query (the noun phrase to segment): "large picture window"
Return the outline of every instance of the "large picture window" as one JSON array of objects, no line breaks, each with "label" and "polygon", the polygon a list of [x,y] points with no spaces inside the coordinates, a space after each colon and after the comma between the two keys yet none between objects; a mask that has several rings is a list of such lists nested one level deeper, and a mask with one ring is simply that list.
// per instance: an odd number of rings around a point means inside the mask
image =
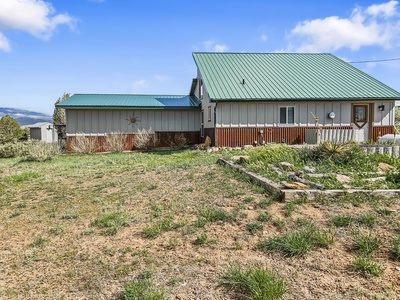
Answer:
[{"label": "large picture window", "polygon": [[286,107],[280,107],[280,124],[294,124],[294,107],[290,106]]}]

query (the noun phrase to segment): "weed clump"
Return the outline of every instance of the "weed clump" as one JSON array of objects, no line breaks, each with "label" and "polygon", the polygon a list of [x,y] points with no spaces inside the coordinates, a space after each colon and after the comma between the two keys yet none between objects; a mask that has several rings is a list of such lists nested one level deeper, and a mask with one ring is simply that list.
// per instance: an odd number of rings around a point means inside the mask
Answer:
[{"label": "weed clump", "polygon": [[83,154],[87,154],[96,152],[99,148],[97,137],[85,136],[84,136],[82,132],[81,134],[77,135],[74,140],[72,140],[71,144],[71,148],[73,152]]},{"label": "weed clump", "polygon": [[155,131],[150,128],[151,129],[145,129],[143,128],[136,133],[134,141],[134,146],[139,149],[148,150],[152,150],[156,148],[159,145],[160,141],[159,137],[155,132]]},{"label": "weed clump", "polygon": [[334,243],[333,237],[329,234],[327,232],[318,230],[312,225],[308,225],[294,232],[291,232],[281,236],[269,238],[263,241],[258,244],[258,248],[263,251],[272,250],[279,251],[289,256],[299,256],[304,255],[314,249],[320,247],[326,247]]},{"label": "weed clump", "polygon": [[380,242],[378,238],[370,235],[357,235],[353,240],[353,246],[359,255],[367,256],[378,250],[380,247]]},{"label": "weed clump", "polygon": [[357,271],[365,275],[369,275],[378,276],[382,274],[383,272],[383,267],[378,263],[373,261],[369,256],[365,256],[361,255],[362,256],[357,256],[354,260],[352,264],[352,268],[356,271]]},{"label": "weed clump", "polygon": [[341,215],[342,216],[337,216],[330,219],[330,221],[334,226],[339,227],[346,227],[350,226],[353,221],[353,219],[351,216]]},{"label": "weed clump", "polygon": [[246,268],[243,268],[237,265],[232,265],[227,269],[223,275],[221,282],[222,285],[242,295],[244,299],[259,300],[266,300],[281,299],[286,292],[286,282],[281,276],[265,267],[257,266],[250,266]]},{"label": "weed clump", "polygon": [[142,234],[147,238],[155,238],[161,234],[163,232],[175,229],[183,226],[186,224],[183,222],[179,223],[174,223],[173,220],[174,220],[173,216],[166,216],[166,217],[143,229]]},{"label": "weed clump", "polygon": [[100,228],[104,228],[103,234],[106,235],[115,235],[119,229],[130,224],[129,223],[128,217],[125,213],[117,211],[117,212],[106,213],[101,216],[93,221],[92,225],[100,227]]},{"label": "weed clump", "polygon": [[132,281],[126,283],[124,289],[120,298],[122,300],[162,300],[167,299],[166,293],[163,290],[157,289],[152,279],[152,274],[147,272],[140,275]]},{"label": "weed clump", "polygon": [[315,147],[309,148],[303,148],[301,152],[301,156],[304,160],[308,162],[317,161],[331,161],[336,164],[358,164],[358,162],[366,156],[365,152],[356,144],[353,142],[347,142],[345,143],[337,142],[326,141],[321,144]]},{"label": "weed clump", "polygon": [[391,251],[392,254],[395,259],[400,261],[400,235],[398,236],[397,237],[393,242],[393,245]]},{"label": "weed clump", "polygon": [[114,153],[118,152],[122,152],[126,149],[127,145],[127,136],[128,135],[117,132],[106,133],[105,143],[104,146],[104,150],[108,152],[114,152]]}]

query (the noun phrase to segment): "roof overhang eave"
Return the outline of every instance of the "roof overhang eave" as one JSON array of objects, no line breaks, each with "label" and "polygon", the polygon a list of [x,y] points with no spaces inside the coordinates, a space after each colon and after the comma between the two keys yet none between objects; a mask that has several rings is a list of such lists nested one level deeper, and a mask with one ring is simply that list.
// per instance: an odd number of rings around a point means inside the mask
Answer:
[{"label": "roof overhang eave", "polygon": [[299,98],[274,98],[268,99],[262,98],[256,99],[252,98],[246,99],[247,98],[237,99],[228,98],[220,99],[216,99],[210,98],[210,102],[216,103],[219,102],[309,102],[332,101],[341,101],[345,102],[358,101],[399,101],[400,97],[373,97],[365,98],[358,97],[354,98]]},{"label": "roof overhang eave", "polygon": [[201,110],[200,106],[161,106],[153,107],[155,106],[150,107],[140,106],[91,106],[70,106],[56,105],[56,108],[69,109],[97,109],[95,110],[104,109],[122,109],[126,110],[130,109],[139,110]]}]

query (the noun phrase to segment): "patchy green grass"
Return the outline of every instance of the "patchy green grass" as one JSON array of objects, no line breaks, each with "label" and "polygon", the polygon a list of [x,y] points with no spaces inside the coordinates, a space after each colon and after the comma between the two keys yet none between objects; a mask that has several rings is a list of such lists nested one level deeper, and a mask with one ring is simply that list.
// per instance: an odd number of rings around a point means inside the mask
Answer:
[{"label": "patchy green grass", "polygon": [[334,226],[339,227],[347,227],[351,225],[353,221],[353,218],[350,216],[346,215],[342,215],[340,216],[336,216],[330,219],[330,221]]},{"label": "patchy green grass", "polygon": [[393,241],[393,246],[392,244],[391,252],[394,258],[395,259],[399,261],[400,261],[400,235],[398,235]]},{"label": "patchy green grass", "polygon": [[304,255],[309,252],[319,247],[326,247],[334,243],[334,241],[332,236],[326,232],[318,230],[313,226],[307,226],[300,229],[280,236],[269,238],[265,240],[260,242],[258,246],[261,250],[265,251],[272,250],[279,251],[286,255],[291,256],[295,256]]},{"label": "patchy green grass", "polygon": [[129,226],[129,219],[126,213],[121,211],[117,211],[115,212],[105,213],[100,216],[93,221],[92,224],[93,225],[103,229],[103,234],[108,235],[115,235],[118,231],[120,229],[125,226]]},{"label": "patchy green grass", "polygon": [[377,251],[380,247],[381,243],[379,239],[377,237],[370,235],[365,235],[359,234],[354,237],[353,243],[353,247],[358,254],[360,255],[367,256],[372,254]]},{"label": "patchy green grass", "polygon": [[246,225],[246,229],[251,233],[253,234],[257,232],[258,231],[262,231],[263,229],[263,225],[259,223],[255,223],[251,222]]},{"label": "patchy green grass", "polygon": [[157,287],[152,279],[152,273],[145,273],[140,275],[132,281],[126,283],[123,291],[120,298],[122,300],[163,300],[168,298],[165,292]]},{"label": "patchy green grass", "polygon": [[367,275],[380,276],[383,272],[383,266],[378,263],[372,260],[372,258],[368,256],[364,256],[362,255],[356,257],[351,265],[354,270],[363,274],[363,275]]},{"label": "patchy green grass", "polygon": [[270,300],[281,299],[286,292],[287,288],[286,282],[281,276],[265,267],[255,266],[242,267],[238,265],[231,265],[223,274],[221,282],[223,286],[227,287],[228,290],[234,291],[236,295],[244,299],[259,300]]},{"label": "patchy green grass", "polygon": [[[194,150],[142,152],[83,155],[65,155],[40,163],[9,159],[0,159],[0,245],[2,264],[0,271],[0,299],[115,299],[134,294],[142,284],[153,289],[156,296],[160,291],[167,298],[188,298],[217,299],[249,297],[244,284],[239,290],[220,282],[226,266],[239,261],[242,271],[265,264],[286,279],[286,299],[328,298],[359,299],[395,299],[400,292],[400,274],[391,271],[397,266],[396,249],[400,216],[400,199],[366,195],[313,199],[294,200],[295,211],[289,217],[285,217],[285,205],[240,174],[215,163],[218,158],[265,150],[252,149],[240,151],[225,151],[209,153]],[[355,276],[352,258],[360,255],[353,245],[355,231],[382,239],[378,250],[369,255],[370,262],[377,262],[388,271],[375,277],[357,270],[362,276]],[[291,256],[284,251],[301,252],[301,243],[295,241],[291,244],[290,237],[313,226],[321,234],[307,234],[311,247],[305,257]],[[352,227],[335,227],[330,221],[333,216],[353,215]],[[261,253],[259,244],[277,238],[283,238],[275,241],[288,245],[288,250],[280,246],[266,253]],[[376,219],[371,228],[366,221],[359,223],[358,218],[368,213]],[[285,150],[284,157],[293,163],[302,163],[301,157],[291,156],[290,150]],[[334,282],[352,282],[351,287],[336,288]],[[278,150],[270,157],[279,161],[281,157]],[[141,300],[147,292],[144,287],[137,295]],[[365,285],[366,275],[371,284]],[[331,245],[332,237],[337,242]],[[375,163],[367,167],[375,168]],[[328,269],[333,272],[321,272]]]},{"label": "patchy green grass", "polygon": [[285,145],[268,145],[264,147],[258,147],[247,152],[250,157],[250,161],[246,166],[250,170],[273,180],[277,182],[282,181],[292,182],[293,180],[287,176],[287,172],[281,169],[281,172],[277,172],[270,166],[272,165],[279,168],[279,162],[288,162],[293,164],[292,172],[300,171],[303,172],[305,166],[315,168],[315,173],[326,175],[318,178],[314,177],[309,177],[306,172],[304,177],[309,180],[323,185],[327,189],[349,189],[336,179],[336,174],[345,174],[351,178],[350,186],[354,188],[363,187],[366,189],[379,189],[383,188],[396,189],[400,189],[400,182],[397,172],[387,173],[386,180],[374,181],[367,181],[371,177],[377,177],[370,174],[365,174],[365,172],[377,172],[379,163],[383,162],[391,165],[400,171],[400,162],[394,157],[378,154],[366,154],[359,145],[352,143],[334,143],[326,142],[318,146],[308,147],[289,147]]}]

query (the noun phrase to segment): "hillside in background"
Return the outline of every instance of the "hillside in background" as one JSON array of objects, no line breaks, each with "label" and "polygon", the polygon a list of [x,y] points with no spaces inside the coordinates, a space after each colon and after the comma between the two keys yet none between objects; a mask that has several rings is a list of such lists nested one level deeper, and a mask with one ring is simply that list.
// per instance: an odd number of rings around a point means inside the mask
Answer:
[{"label": "hillside in background", "polygon": [[4,116],[5,115],[9,115],[15,119],[21,126],[33,124],[39,122],[52,122],[52,116],[37,112],[30,111],[21,109],[11,108],[0,107],[0,118]]}]

